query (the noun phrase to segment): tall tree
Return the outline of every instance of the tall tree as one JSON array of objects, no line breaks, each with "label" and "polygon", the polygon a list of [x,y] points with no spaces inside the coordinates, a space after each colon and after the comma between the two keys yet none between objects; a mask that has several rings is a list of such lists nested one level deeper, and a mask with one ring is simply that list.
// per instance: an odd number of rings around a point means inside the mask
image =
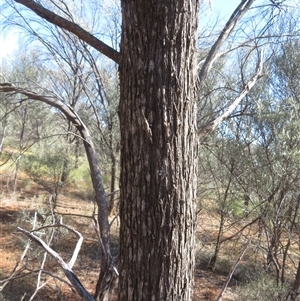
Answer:
[{"label": "tall tree", "polygon": [[[194,265],[193,261],[195,214],[197,150],[196,133],[196,108],[195,104],[196,88],[195,56],[197,32],[198,1],[130,1],[122,1],[122,33],[120,75],[121,100],[120,105],[121,145],[121,200],[120,213],[121,219],[120,242],[120,291],[119,300],[190,300],[192,296],[193,274]],[[124,126],[130,124],[130,130]]]}]

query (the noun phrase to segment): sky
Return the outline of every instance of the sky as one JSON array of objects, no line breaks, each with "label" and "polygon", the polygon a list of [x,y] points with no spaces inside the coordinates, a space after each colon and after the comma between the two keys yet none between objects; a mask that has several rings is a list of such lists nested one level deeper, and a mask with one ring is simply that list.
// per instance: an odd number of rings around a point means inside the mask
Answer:
[{"label": "sky", "polygon": [[14,51],[18,49],[18,34],[12,31],[11,31],[7,34],[5,36],[2,29],[0,32],[0,58],[7,57]]},{"label": "sky", "polygon": [[207,5],[209,7],[208,12],[207,14],[211,14],[210,13],[216,16],[220,14],[223,17],[227,17],[227,18],[232,14],[235,9],[240,3],[242,1],[238,0],[204,0],[206,6]]}]

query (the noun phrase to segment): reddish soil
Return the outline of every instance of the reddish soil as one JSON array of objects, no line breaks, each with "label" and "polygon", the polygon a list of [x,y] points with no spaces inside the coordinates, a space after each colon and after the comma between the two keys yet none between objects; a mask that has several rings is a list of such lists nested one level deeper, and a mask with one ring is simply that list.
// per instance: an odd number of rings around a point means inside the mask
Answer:
[{"label": "reddish soil", "polygon": [[[7,279],[16,267],[15,279],[10,282],[0,282],[0,300],[23,300],[22,297],[26,295],[25,300],[35,291],[37,279],[37,273],[29,270],[36,271],[40,266],[40,262],[44,253],[32,243],[24,259],[16,266],[28,241],[26,237],[17,231],[17,225],[28,230],[32,228],[32,222],[35,212],[39,212],[38,219],[41,226],[45,221],[45,217],[51,219],[48,196],[38,187],[32,187],[28,189],[22,188],[17,194],[5,193],[4,188],[0,198],[0,280]],[[95,233],[92,219],[84,216],[91,216],[94,209],[91,201],[83,200],[78,192],[74,193],[66,191],[60,197],[55,211],[63,217],[64,223],[72,226],[82,233],[85,239],[73,270],[86,288],[93,294],[98,275],[100,248]],[[216,300],[226,279],[226,275],[205,270],[198,266],[195,273],[195,280],[194,301]],[[71,289],[67,284],[47,276],[42,276],[41,285],[48,281],[46,285],[38,292],[35,300],[70,300],[74,301],[81,300]],[[62,231],[57,233],[53,241],[54,249],[67,261],[77,241],[75,236]],[[212,221],[210,216],[202,214],[198,235],[204,242],[209,244],[214,242],[217,231],[217,224]],[[55,261],[48,257],[44,269],[48,270],[54,275],[66,280]],[[222,301],[234,301],[234,287],[228,287]],[[115,245],[117,248],[117,238],[115,237]],[[82,216],[71,216],[70,213]],[[7,182],[2,179],[3,186]],[[117,234],[117,221],[115,231]],[[1,292],[1,287],[6,284]]]}]

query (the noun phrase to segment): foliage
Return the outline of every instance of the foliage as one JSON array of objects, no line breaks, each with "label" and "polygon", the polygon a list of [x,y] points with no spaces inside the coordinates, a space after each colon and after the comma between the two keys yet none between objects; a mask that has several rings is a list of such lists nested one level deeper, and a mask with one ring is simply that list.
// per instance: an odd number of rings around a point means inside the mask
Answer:
[{"label": "foliage", "polygon": [[[38,144],[31,148],[31,152],[25,155],[22,162],[22,167],[25,171],[33,180],[33,181],[42,186],[54,197],[54,203],[56,203],[58,195],[61,189],[65,183],[61,183],[61,177],[63,172],[64,164],[66,160],[70,161],[71,160],[68,149],[68,145],[59,143],[58,144],[56,140],[52,141],[48,140],[40,141]],[[68,168],[72,168],[72,164],[68,164]]]}]

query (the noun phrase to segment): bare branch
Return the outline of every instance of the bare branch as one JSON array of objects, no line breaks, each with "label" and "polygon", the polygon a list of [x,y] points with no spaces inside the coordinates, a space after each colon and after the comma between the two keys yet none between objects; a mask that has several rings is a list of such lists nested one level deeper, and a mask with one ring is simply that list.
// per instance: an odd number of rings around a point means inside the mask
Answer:
[{"label": "bare branch", "polygon": [[40,227],[34,230],[30,231],[31,233],[34,231],[39,231],[43,229],[58,227],[62,227],[72,232],[76,235],[78,236],[78,241],[77,243],[71,259],[68,264],[68,266],[71,270],[75,263],[79,252],[83,241],[83,237],[80,232],[79,232],[72,227],[66,225],[61,222],[63,221],[60,221],[59,224],[53,224]]},{"label": "bare branch", "polygon": [[[41,284],[41,278],[43,270],[47,257],[47,252],[45,252],[43,258],[40,269],[39,268],[38,275],[36,284],[36,288],[35,290],[31,296],[29,300],[30,301],[32,301],[40,289],[47,285],[50,280],[51,279],[47,279],[44,283]],[[51,241],[54,233],[52,232],[51,237]]]},{"label": "bare branch", "polygon": [[251,79],[244,87],[244,88],[232,103],[222,115],[218,117],[214,120],[206,125],[200,130],[199,135],[200,140],[202,140],[206,137],[217,127],[226,119],[229,117],[229,116],[239,104],[243,98],[247,95],[256,83],[262,76],[263,64],[262,60],[262,56],[260,53],[259,59],[257,63],[256,69],[256,73],[255,74]]},{"label": "bare branch", "polygon": [[226,24],[218,38],[211,48],[202,67],[200,71],[199,78],[199,83],[200,89],[206,77],[214,62],[217,58],[218,52],[220,48],[224,42],[229,36],[234,29],[238,22],[245,14],[250,8],[254,2],[256,0],[242,0],[238,7],[236,9],[231,16],[229,20]]},{"label": "bare branch", "polygon": [[66,19],[52,12],[34,1],[30,0],[15,0],[15,2],[19,3],[25,6],[34,12],[39,16],[51,23],[74,34],[82,40],[118,64],[120,63],[120,53],[100,40],[77,24]]},{"label": "bare branch", "polygon": [[56,252],[50,247],[41,239],[37,236],[30,232],[18,227],[18,230],[34,241],[38,244],[52,257],[53,257],[63,270],[66,276],[78,293],[84,300],[89,301],[95,301],[95,300],[92,295],[89,294],[76,276],[72,271],[68,264],[64,262],[64,260],[60,257],[58,253]]}]

